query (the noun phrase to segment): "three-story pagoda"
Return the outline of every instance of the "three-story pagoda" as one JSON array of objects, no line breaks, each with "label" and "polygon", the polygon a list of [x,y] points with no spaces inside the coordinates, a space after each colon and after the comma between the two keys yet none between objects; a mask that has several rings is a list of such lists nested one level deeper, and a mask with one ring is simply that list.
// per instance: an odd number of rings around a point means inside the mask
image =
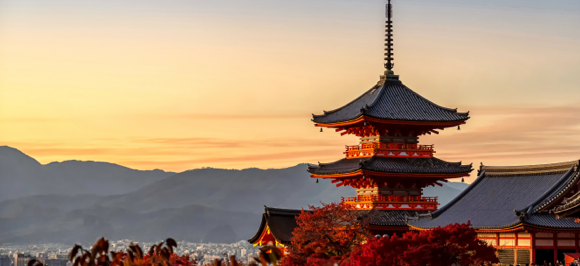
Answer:
[{"label": "three-story pagoda", "polygon": [[322,163],[316,166],[310,166],[308,170],[313,178],[329,178],[338,186],[350,186],[356,189],[356,197],[343,197],[342,202],[361,210],[431,211],[436,210],[439,204],[436,197],[423,197],[422,189],[428,186],[440,185],[449,179],[467,177],[472,170],[471,165],[463,165],[459,162],[448,162],[434,157],[434,145],[419,145],[419,137],[426,134],[439,134],[439,130],[452,127],[459,127],[469,119],[469,112],[463,112],[440,106],[428,100],[404,85],[393,71],[393,48],[392,9],[390,1],[387,6],[385,61],[385,73],[377,84],[350,103],[331,111],[326,111],[321,115],[313,115],[312,121],[319,127],[333,128],[342,135],[351,134],[360,137],[360,144],[347,146],[344,152],[346,158],[330,163]]}]

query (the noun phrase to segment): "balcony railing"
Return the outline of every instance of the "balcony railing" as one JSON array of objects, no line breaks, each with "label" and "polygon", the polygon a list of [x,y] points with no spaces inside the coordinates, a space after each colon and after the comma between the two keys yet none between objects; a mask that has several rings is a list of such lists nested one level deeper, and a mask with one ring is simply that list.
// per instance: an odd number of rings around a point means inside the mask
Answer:
[{"label": "balcony railing", "polygon": [[437,204],[438,197],[409,196],[401,195],[388,195],[384,196],[382,195],[360,195],[362,196],[350,197],[342,197],[342,201],[345,203],[377,202],[384,203],[410,203],[423,204],[430,203]]},{"label": "balcony railing", "polygon": [[378,143],[369,143],[365,144],[357,145],[346,146],[346,149],[345,153],[347,158],[360,157],[369,157],[375,155],[383,157],[406,157],[429,158],[433,156],[434,150],[434,145],[424,145],[401,143]]},{"label": "balcony railing", "polygon": [[354,207],[360,210],[369,210],[373,209],[384,210],[427,210],[432,211],[436,210],[439,204],[436,197],[408,196],[390,195],[386,196],[378,195],[363,195],[365,196],[349,197],[342,197],[343,204],[346,204]]}]

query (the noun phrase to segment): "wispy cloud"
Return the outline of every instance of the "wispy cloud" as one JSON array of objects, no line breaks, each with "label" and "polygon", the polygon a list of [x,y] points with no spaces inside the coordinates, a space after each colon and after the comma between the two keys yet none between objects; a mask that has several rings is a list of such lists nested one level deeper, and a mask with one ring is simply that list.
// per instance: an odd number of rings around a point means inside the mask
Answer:
[{"label": "wispy cloud", "polygon": [[[45,163],[54,160],[74,159],[108,161],[140,169],[162,168],[166,170],[179,171],[205,166],[231,168],[264,167],[281,167],[294,165],[301,162],[332,161],[342,158],[343,145],[350,140],[315,134],[305,137],[286,137],[282,139],[276,137],[243,139],[238,139],[234,134],[230,138],[210,137],[151,137],[97,138],[87,142],[71,141],[65,142],[52,140],[32,142],[16,142],[2,143],[18,148]],[[437,152],[436,156],[445,160],[478,164],[482,162],[487,165],[511,165],[545,163],[580,159],[580,107],[566,107],[537,108],[493,107],[471,109],[472,119],[459,131],[447,129],[439,135],[421,137],[421,142],[427,144],[435,144]]]},{"label": "wispy cloud", "polygon": [[436,143],[439,147],[438,151],[446,158],[480,161],[487,165],[494,164],[499,165],[548,163],[563,160],[573,160],[580,159],[580,107],[549,107],[545,108],[483,108],[472,111],[474,119],[470,120],[460,133],[448,134],[442,134],[436,137],[429,137],[429,141]]},{"label": "wispy cloud", "polygon": [[150,115],[138,115],[141,117],[153,118],[164,119],[173,119],[196,120],[267,120],[292,119],[304,119],[311,118],[311,114],[248,114],[244,115],[234,114],[152,114]]}]

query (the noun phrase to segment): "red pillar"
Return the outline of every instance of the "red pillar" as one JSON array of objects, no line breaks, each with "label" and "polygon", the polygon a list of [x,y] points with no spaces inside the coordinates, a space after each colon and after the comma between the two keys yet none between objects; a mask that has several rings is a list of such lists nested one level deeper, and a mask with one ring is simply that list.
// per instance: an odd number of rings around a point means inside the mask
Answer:
[{"label": "red pillar", "polygon": [[514,232],[515,236],[514,247],[514,264],[517,264],[518,255],[517,255],[518,239],[518,234],[519,234],[518,232]]},{"label": "red pillar", "polygon": [[574,245],[576,248],[576,253],[578,253],[578,233],[574,233]]},{"label": "red pillar", "polygon": [[536,263],[535,258],[535,234],[536,233],[532,232],[530,234],[530,239],[531,243],[530,244],[531,250],[530,254],[531,254],[530,262],[535,264]]},{"label": "red pillar", "polygon": [[557,259],[557,246],[558,248],[557,241],[557,233],[553,233],[554,255],[554,264]]}]

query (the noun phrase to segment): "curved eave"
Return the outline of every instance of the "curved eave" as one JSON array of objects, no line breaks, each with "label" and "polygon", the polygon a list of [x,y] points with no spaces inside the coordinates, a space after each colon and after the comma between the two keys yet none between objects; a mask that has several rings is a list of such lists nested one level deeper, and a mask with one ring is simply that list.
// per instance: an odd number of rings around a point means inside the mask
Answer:
[{"label": "curved eave", "polygon": [[[480,231],[510,231],[517,230],[524,226],[526,224],[522,222],[518,222],[513,224],[509,225],[502,226],[488,227],[483,226],[483,227],[472,226],[473,229]],[[415,226],[411,224],[407,224],[411,230],[415,230],[419,231],[424,230],[431,230],[436,227],[425,227]]]},{"label": "curved eave", "polygon": [[467,117],[463,120],[447,121],[425,121],[403,120],[392,120],[373,117],[366,115],[360,115],[350,120],[343,121],[330,123],[324,123],[316,122],[313,118],[313,122],[315,122],[315,126],[320,127],[334,128],[352,126],[360,123],[369,122],[377,123],[381,124],[398,125],[425,126],[430,126],[442,128],[452,127],[462,125],[471,117]]},{"label": "curved eave", "polygon": [[266,229],[267,225],[267,220],[265,216],[267,214],[263,214],[262,217],[261,223],[257,232],[255,235],[255,236],[248,240],[247,241],[253,245],[257,243],[260,239],[264,233]]},{"label": "curved eave", "polygon": [[311,178],[329,178],[333,179],[338,178],[346,178],[350,177],[363,175],[365,174],[384,177],[401,177],[424,178],[456,178],[468,176],[473,169],[471,169],[468,171],[456,173],[439,173],[435,174],[427,173],[396,173],[380,172],[361,169],[351,172],[345,173],[323,174],[316,174],[311,173]]},{"label": "curved eave", "polygon": [[547,231],[580,231],[580,228],[570,227],[555,227],[543,226],[526,223],[524,225],[525,228],[537,229]]},{"label": "curved eave", "polygon": [[390,226],[374,225],[369,225],[369,229],[371,230],[384,231],[407,231],[409,230],[409,226],[408,225],[398,226],[388,225]]},{"label": "curved eave", "polygon": [[554,209],[552,212],[560,217],[566,217],[580,211],[580,202],[575,202],[575,203],[568,206],[565,205],[561,207]]},{"label": "curved eave", "polygon": [[[535,211],[537,212],[546,210],[551,208],[559,202],[566,196],[568,192],[572,191],[576,186],[580,177],[580,172],[576,172],[576,167],[572,167],[563,177],[561,182],[562,184],[556,187],[552,193],[551,193],[550,197],[538,206],[535,206]],[[569,176],[574,174],[573,178],[569,178]]]}]

